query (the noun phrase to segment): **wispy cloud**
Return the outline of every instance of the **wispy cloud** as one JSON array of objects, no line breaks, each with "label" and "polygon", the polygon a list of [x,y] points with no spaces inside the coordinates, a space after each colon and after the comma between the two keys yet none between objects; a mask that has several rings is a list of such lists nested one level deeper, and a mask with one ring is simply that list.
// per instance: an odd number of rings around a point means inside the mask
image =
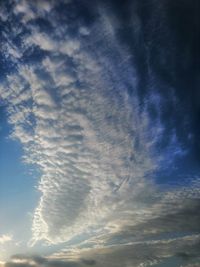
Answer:
[{"label": "wispy cloud", "polygon": [[[119,267],[123,265],[126,266],[136,266],[141,267],[158,265],[166,262],[170,262],[176,258],[176,262],[182,266],[198,266],[200,260],[199,253],[200,235],[193,236],[187,236],[180,238],[173,238],[166,240],[159,240],[140,242],[135,242],[124,245],[116,245],[108,247],[79,250],[75,249],[70,252],[69,250],[65,252],[49,257],[18,255],[13,256],[10,260],[3,265],[6,267],[16,267],[20,265],[27,266],[46,266],[44,267],[53,266],[72,266],[76,267],[93,266],[99,267],[108,266]],[[189,241],[190,246],[187,245]],[[192,260],[193,264],[190,263]]]},{"label": "wispy cloud", "polygon": [[12,235],[8,235],[4,234],[5,235],[0,236],[0,244],[2,245],[13,240],[13,236]]},{"label": "wispy cloud", "polygon": [[[32,236],[29,244],[34,245],[40,240],[52,245],[65,242],[65,249],[57,254],[58,259],[74,250],[81,255],[78,262],[69,261],[65,262],[41,258],[14,257],[5,267],[24,266],[54,265],[77,266],[91,265],[106,266],[105,260],[112,266],[130,266],[134,264],[147,266],[186,250],[187,244],[192,244],[194,250],[199,246],[196,234],[199,230],[198,217],[200,189],[198,177],[192,177],[190,186],[185,186],[162,188],[156,183],[153,175],[162,167],[170,169],[174,160],[187,155],[187,149],[182,144],[174,126],[168,129],[164,122],[161,107],[166,105],[166,98],[150,84],[148,93],[141,97],[141,76],[129,50],[119,42],[118,35],[120,28],[110,10],[99,4],[96,9],[98,16],[86,24],[85,13],[79,15],[75,4],[69,1],[63,1],[65,14],[61,14],[56,1],[36,1],[35,6],[27,1],[19,1],[14,4],[14,14],[8,18],[11,26],[16,22],[12,33],[5,31],[4,39],[18,39],[19,47],[13,41],[9,41],[3,55],[13,63],[13,68],[2,82],[0,88],[1,97],[7,104],[8,120],[12,127],[11,137],[20,141],[24,149],[24,161],[38,167],[42,175],[37,188],[40,193],[40,198],[33,213]],[[169,88],[169,94],[173,106],[177,105],[178,101],[173,88]],[[34,23],[39,17],[43,23]],[[3,236],[1,243],[9,237]],[[70,20],[73,16],[81,19]],[[52,31],[47,32],[44,25]],[[188,223],[183,219],[188,216]],[[178,236],[172,238],[176,231]]]},{"label": "wispy cloud", "polygon": [[[2,95],[8,100],[9,121],[13,126],[12,137],[20,140],[24,146],[26,153],[25,159],[29,162],[35,163],[40,167],[43,174],[39,186],[42,195],[34,214],[33,227],[33,241],[44,239],[51,243],[64,242],[86,231],[90,234],[97,232],[108,223],[111,218],[128,211],[133,202],[136,201],[135,208],[131,209],[132,214],[137,213],[138,205],[137,198],[148,188],[149,195],[153,187],[143,177],[156,167],[150,157],[150,152],[153,142],[148,142],[147,131],[149,123],[147,113],[139,114],[137,99],[129,103],[127,91],[123,89],[123,79],[118,81],[119,88],[114,89],[105,71],[107,60],[103,58],[95,60],[92,54],[79,44],[78,40],[72,38],[68,32],[68,26],[61,28],[66,34],[66,40],[56,40],[56,36],[47,36],[35,28],[31,28],[31,33],[26,42],[26,48],[47,50],[52,53],[30,67],[19,64],[17,73],[8,76],[5,85],[9,90],[2,89]],[[69,58],[72,65],[76,65],[76,71],[68,68]],[[111,75],[116,75],[115,70],[110,66]],[[59,27],[59,17],[56,16],[57,22]],[[141,214],[145,213],[146,206]],[[56,50],[57,56],[53,55]],[[136,133],[133,138],[132,132]],[[62,57],[66,54],[66,59]]]}]

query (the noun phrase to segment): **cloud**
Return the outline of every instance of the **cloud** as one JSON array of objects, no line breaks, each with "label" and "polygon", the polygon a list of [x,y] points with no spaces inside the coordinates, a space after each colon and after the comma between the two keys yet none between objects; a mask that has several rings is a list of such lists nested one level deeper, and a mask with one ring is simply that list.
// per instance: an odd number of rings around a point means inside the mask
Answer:
[{"label": "cloud", "polygon": [[99,267],[108,266],[112,267],[129,266],[158,266],[167,263],[173,263],[173,259],[182,266],[196,266],[200,263],[199,252],[200,239],[199,235],[195,235],[165,240],[159,240],[140,242],[134,242],[131,244],[110,246],[110,247],[76,250],[74,254],[67,251],[54,256],[48,257],[20,255],[14,255],[9,261],[5,263],[4,267],[17,267],[22,266],[27,267],[31,266],[40,267],[48,267],[53,266],[60,267],[64,266],[75,267],[94,266]]},{"label": "cloud", "polygon": [[[140,204],[137,200],[139,195],[144,194],[147,186],[151,192],[151,182],[145,181],[144,176],[156,167],[150,157],[152,141],[148,143],[147,131],[149,122],[147,113],[139,114],[137,99],[129,103],[127,92],[123,87],[123,78],[119,81],[119,89],[114,89],[106,72],[107,60],[99,55],[99,60],[95,59],[94,55],[82,47],[76,37],[72,38],[68,31],[69,25],[63,25],[62,30],[66,35],[66,40],[60,40],[56,38],[60,28],[59,17],[57,13],[54,22],[59,30],[49,35],[40,32],[37,27],[31,28],[31,33],[24,44],[26,48],[46,50],[51,53],[32,65],[19,64],[16,73],[9,75],[1,89],[2,96],[7,100],[8,104],[9,121],[13,127],[12,138],[19,139],[24,146],[25,155],[24,160],[39,165],[42,175],[38,188],[41,193],[41,197],[33,216],[33,244],[37,241],[43,239],[52,244],[67,241],[78,235],[82,234],[86,231],[89,235],[93,235],[105,226],[112,216],[119,216],[124,208],[128,213],[129,208],[135,200],[135,207],[132,212],[133,217]],[[122,69],[116,70],[109,61],[111,74],[115,76]],[[68,68],[69,60],[72,66],[76,66],[76,71]],[[22,18],[22,20],[23,27],[27,27]],[[30,6],[26,3],[26,9]]]},{"label": "cloud", "polygon": [[12,235],[3,235],[1,236],[0,237],[0,244],[2,245],[13,240],[13,239]]},{"label": "cloud", "polygon": [[7,262],[3,265],[6,267],[18,267],[22,266],[25,267],[29,267],[33,266],[38,267],[42,266],[47,267],[53,266],[62,267],[76,267],[81,266],[77,263],[72,261],[53,260],[49,260],[46,258],[38,256],[32,256],[28,257],[24,255],[16,255],[12,257],[10,261]]},{"label": "cloud", "polygon": [[[126,266],[153,266],[160,263],[161,264],[167,261],[178,259],[182,264],[195,262],[199,263],[199,236],[189,236],[187,237],[174,239],[162,240],[152,240],[144,242],[135,242],[124,245],[114,245],[114,246],[91,249],[77,251],[73,254],[78,260],[81,256],[86,258],[92,258],[95,262],[97,267],[108,266],[122,266],[122,264]],[[60,257],[67,258],[73,256],[67,251],[62,254],[60,252]],[[187,254],[187,259],[183,255]]]},{"label": "cloud", "polygon": [[[174,162],[185,159],[189,149],[180,136],[178,126],[185,125],[186,117],[181,108],[178,114],[184,115],[182,120],[174,111],[176,106],[180,106],[180,100],[174,87],[162,84],[156,79],[155,68],[143,43],[139,50],[139,35],[142,25],[138,13],[133,22],[136,27],[132,30],[134,36],[124,40],[125,28],[124,8],[119,20],[113,10],[120,9],[112,0],[107,7],[100,4],[95,8],[79,3],[78,7],[72,2],[64,1],[62,11],[54,1],[36,1],[35,7],[27,1],[18,1],[14,6],[14,13],[9,18],[9,25],[16,23],[12,33],[5,32],[4,39],[18,39],[18,46],[14,41],[10,40],[3,55],[13,63],[12,71],[6,74],[1,84],[0,90],[1,96],[7,104],[8,121],[12,127],[11,137],[20,141],[24,149],[24,161],[38,167],[41,174],[37,189],[41,194],[33,214],[31,246],[40,241],[53,245],[66,242],[64,254],[75,248],[79,249],[80,261],[57,261],[40,258],[15,258],[6,263],[6,267],[37,265],[93,266],[121,266],[123,261],[128,267],[132,264],[144,264],[151,265],[177,253],[177,257],[184,259],[186,244],[192,242],[199,230],[199,176],[190,176],[191,184],[165,188],[156,183],[155,174],[162,176],[169,175],[173,176],[177,167]],[[147,55],[148,68],[142,65],[142,54]],[[80,252],[83,248],[95,248],[89,252]],[[160,90],[160,86],[169,89],[165,94]],[[91,15],[90,23],[85,19]],[[33,23],[39,19],[44,23]],[[133,4],[131,10],[137,13]],[[161,66],[164,72],[168,66]],[[51,30],[47,32],[44,25]],[[177,244],[178,248],[173,251]]]}]

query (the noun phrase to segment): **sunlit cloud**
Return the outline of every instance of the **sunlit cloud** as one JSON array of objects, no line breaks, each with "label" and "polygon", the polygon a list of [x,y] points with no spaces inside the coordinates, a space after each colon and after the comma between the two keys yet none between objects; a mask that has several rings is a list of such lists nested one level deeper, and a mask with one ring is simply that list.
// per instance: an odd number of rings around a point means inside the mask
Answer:
[{"label": "sunlit cloud", "polygon": [[[52,266],[116,266],[139,267],[152,266],[174,257],[184,263],[187,258],[198,259],[200,220],[199,214],[200,182],[198,168],[191,163],[198,130],[194,129],[193,108],[185,104],[185,100],[178,90],[174,78],[175,70],[168,70],[168,65],[173,65],[173,59],[167,64],[168,56],[162,54],[166,49],[161,39],[158,43],[160,46],[154,58],[151,54],[151,45],[155,38],[154,32],[144,29],[140,12],[140,4],[131,3],[129,8],[135,15],[128,23],[116,2],[87,4],[87,1],[36,1],[34,3],[24,0],[9,2],[12,8],[8,9],[5,5],[0,13],[0,19],[4,24],[2,53],[4,60],[10,62],[10,67],[3,77],[0,86],[0,96],[4,104],[10,129],[9,138],[20,143],[23,150],[22,159],[25,165],[34,167],[39,173],[36,189],[38,198],[31,213],[31,227],[26,249],[35,252],[41,246],[46,255],[49,248],[51,255],[44,256],[28,256],[26,253],[14,256],[5,263],[5,267]],[[0,238],[0,246],[13,241],[13,236],[3,234]],[[155,29],[159,25],[157,15],[151,21]],[[164,20],[163,26],[166,32],[171,30]],[[169,42],[169,51],[177,46]],[[155,68],[154,59],[160,67],[160,72]],[[165,82],[169,77],[173,78],[171,82]],[[139,45],[143,37],[145,44]],[[186,106],[189,111],[184,113]],[[144,37],[140,32],[145,31]],[[18,246],[21,254],[22,248]],[[159,12],[164,12],[161,7]]]},{"label": "sunlit cloud", "polygon": [[8,242],[11,242],[13,240],[13,236],[12,235],[8,235],[4,234],[5,235],[0,236],[0,244],[2,245]]}]

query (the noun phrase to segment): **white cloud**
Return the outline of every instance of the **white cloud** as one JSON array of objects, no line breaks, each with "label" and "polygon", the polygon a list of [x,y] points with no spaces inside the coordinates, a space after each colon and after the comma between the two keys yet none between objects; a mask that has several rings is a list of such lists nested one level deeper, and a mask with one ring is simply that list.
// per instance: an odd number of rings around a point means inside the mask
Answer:
[{"label": "white cloud", "polygon": [[[71,58],[77,66],[78,74],[68,74],[67,61],[63,61],[62,50],[55,63],[53,57],[48,57],[34,66],[19,66],[17,76],[8,76],[7,85],[10,89],[10,95],[5,96],[10,102],[9,113],[9,120],[14,129],[12,136],[19,139],[25,146],[26,156],[27,161],[35,163],[40,167],[43,174],[39,186],[42,196],[35,212],[33,223],[33,242],[44,239],[51,243],[56,243],[66,241],[85,231],[92,234],[97,232],[111,220],[128,210],[134,201],[136,202],[131,211],[132,216],[136,216],[135,221],[137,221],[136,211],[138,207],[137,199],[147,188],[151,188],[150,183],[144,180],[144,175],[155,168],[154,164],[149,155],[151,146],[147,145],[146,133],[148,125],[147,114],[139,115],[137,101],[132,102],[133,107],[128,103],[126,91],[116,90],[113,94],[113,87],[106,78],[102,80],[104,73],[104,62],[100,63],[96,61],[85,51],[76,46],[74,51],[70,42],[65,44]],[[132,152],[134,143],[137,139],[141,141],[136,153]],[[42,77],[41,73],[46,73],[52,82]],[[132,164],[131,159],[133,153],[136,164]],[[77,87],[77,83],[84,83],[83,87]],[[131,133],[137,131],[137,136],[133,137]],[[32,127],[29,132],[29,123]],[[30,120],[34,117],[34,123]],[[32,103],[27,105],[26,101]],[[34,45],[35,41],[29,44]],[[126,224],[126,219],[122,222]]]},{"label": "white cloud", "polygon": [[[188,188],[161,193],[149,177],[156,168],[158,163],[166,159],[165,155],[158,153],[155,146],[162,136],[164,127],[158,119],[152,127],[146,103],[142,110],[137,97],[137,89],[138,82],[134,68],[129,60],[130,55],[117,44],[113,23],[104,24],[105,37],[110,36],[104,43],[102,36],[96,32],[101,19],[88,31],[82,25],[77,34],[97,37],[90,39],[90,45],[95,46],[100,40],[103,48],[92,51],[87,46],[87,42],[70,35],[69,25],[60,25],[58,13],[52,22],[55,30],[49,34],[40,31],[37,27],[31,26],[26,22],[37,17],[28,1],[19,1],[14,12],[18,15],[22,13],[21,24],[31,32],[24,37],[24,51],[38,49],[45,50],[48,55],[31,64],[18,63],[16,72],[7,76],[7,80],[0,88],[1,95],[8,103],[9,122],[13,128],[12,137],[20,140],[24,147],[26,161],[36,164],[42,173],[38,186],[41,196],[33,215],[32,236],[31,245],[43,239],[51,244],[69,241],[74,238],[78,240],[76,244],[101,248],[108,246],[109,240],[132,226],[144,225],[155,218],[159,218],[165,213],[178,212],[184,198],[199,196],[199,187],[192,186]],[[183,153],[177,139],[175,133],[171,138],[169,149],[171,160],[178,154]],[[39,14],[43,18],[49,17],[53,7],[44,1]],[[159,109],[161,100],[159,95],[152,93],[146,101],[153,103]],[[123,245],[130,244],[137,235],[123,239]],[[143,238],[147,234],[155,232],[157,229],[147,227],[146,232],[143,228]],[[132,86],[133,96],[129,95],[127,83]],[[62,39],[58,38],[62,33],[66,37]],[[180,206],[171,207],[174,203]],[[16,54],[10,51],[17,58]]]},{"label": "white cloud", "polygon": [[27,23],[32,20],[39,18],[37,17],[42,17],[48,14],[54,6],[55,5],[55,1],[53,0],[37,0],[33,2],[35,3],[31,3],[25,0],[18,0],[20,1],[16,1],[14,8],[14,12],[17,16],[18,15],[22,16],[21,21],[26,24]]},{"label": "white cloud", "polygon": [[0,244],[2,245],[8,242],[11,242],[13,240],[13,236],[11,235],[3,234],[5,235],[0,236]]}]

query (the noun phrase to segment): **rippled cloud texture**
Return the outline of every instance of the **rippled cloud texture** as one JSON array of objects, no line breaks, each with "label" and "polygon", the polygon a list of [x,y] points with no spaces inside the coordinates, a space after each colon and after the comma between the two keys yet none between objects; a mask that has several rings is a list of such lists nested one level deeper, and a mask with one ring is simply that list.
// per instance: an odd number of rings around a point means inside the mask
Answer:
[{"label": "rippled cloud texture", "polygon": [[[0,7],[1,31],[1,73],[0,98],[6,108],[7,120],[11,128],[10,137],[20,143],[23,149],[23,162],[37,169],[41,175],[35,189],[40,193],[34,210],[30,210],[32,219],[30,233],[31,238],[22,241],[28,244],[22,255],[17,248],[14,255],[2,265],[6,267],[95,266],[117,267],[174,266],[183,266],[192,267],[199,266],[200,234],[200,188],[199,165],[200,161],[199,124],[200,97],[199,90],[199,7],[198,1],[147,1],[143,0],[127,1],[89,1],[85,0],[47,1],[1,1]],[[20,242],[13,233],[12,238],[6,235],[0,236],[0,245],[7,241]]]}]

